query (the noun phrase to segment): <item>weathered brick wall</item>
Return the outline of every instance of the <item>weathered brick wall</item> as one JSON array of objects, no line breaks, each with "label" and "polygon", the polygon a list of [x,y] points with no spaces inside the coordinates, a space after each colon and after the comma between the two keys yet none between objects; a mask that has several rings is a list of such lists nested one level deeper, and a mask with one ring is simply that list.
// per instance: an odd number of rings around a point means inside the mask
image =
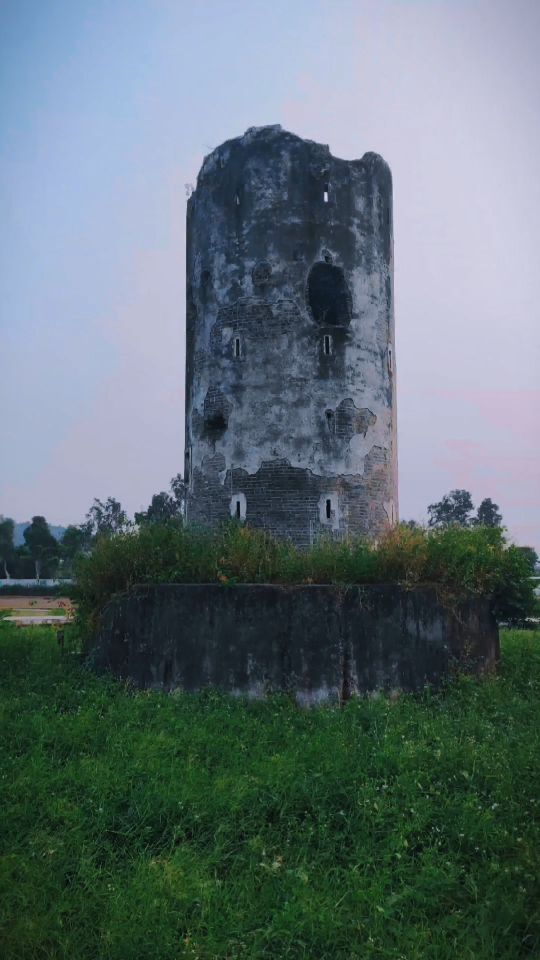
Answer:
[{"label": "weathered brick wall", "polygon": [[374,153],[352,162],[332,157],[328,148],[285,132],[279,126],[254,129],[214,150],[205,160],[187,209],[186,511],[188,520],[214,522],[234,514],[281,537],[290,536],[298,545],[308,544],[318,530],[374,535],[397,520],[397,486],[391,174],[385,162]]}]

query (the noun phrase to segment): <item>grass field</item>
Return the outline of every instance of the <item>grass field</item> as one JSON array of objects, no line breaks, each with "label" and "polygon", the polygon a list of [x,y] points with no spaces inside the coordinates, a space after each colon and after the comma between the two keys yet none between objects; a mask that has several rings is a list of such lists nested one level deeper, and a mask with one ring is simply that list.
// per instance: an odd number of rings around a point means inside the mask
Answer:
[{"label": "grass field", "polygon": [[284,695],[251,702],[208,691],[195,696],[134,693],[121,683],[86,672],[70,648],[70,626],[64,651],[58,647],[53,628],[0,626],[1,761],[0,955],[6,960],[102,960],[175,960],[179,958],[301,958],[355,960],[374,957],[413,960],[516,960],[540,957],[540,632],[510,631],[501,634],[503,660],[499,678],[453,680],[442,693],[351,700],[344,709],[299,710]]}]

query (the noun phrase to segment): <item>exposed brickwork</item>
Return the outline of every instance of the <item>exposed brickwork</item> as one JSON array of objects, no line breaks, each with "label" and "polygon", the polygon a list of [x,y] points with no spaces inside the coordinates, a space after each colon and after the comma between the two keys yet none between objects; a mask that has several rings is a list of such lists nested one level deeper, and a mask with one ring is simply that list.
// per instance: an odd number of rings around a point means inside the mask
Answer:
[{"label": "exposed brickwork", "polygon": [[204,458],[201,468],[195,468],[188,520],[201,522],[230,514],[235,495],[244,494],[247,504],[246,522],[263,528],[273,535],[283,539],[290,537],[298,545],[306,545],[319,534],[328,532],[328,528],[320,519],[319,503],[321,496],[336,494],[342,507],[337,534],[342,536],[350,531],[367,535],[374,529],[380,529],[388,520],[383,503],[391,497],[387,482],[387,451],[374,447],[366,457],[365,476],[346,476],[327,478],[314,475],[310,470],[292,467],[288,460],[276,460],[263,463],[253,476],[243,469],[226,470],[225,457],[221,454]]},{"label": "exposed brickwork", "polygon": [[347,398],[340,403],[334,412],[333,410],[326,411],[326,415],[330,432],[337,437],[349,442],[356,433],[361,433],[365,437],[370,426],[375,425],[377,417],[367,408],[357,409],[352,398]]}]

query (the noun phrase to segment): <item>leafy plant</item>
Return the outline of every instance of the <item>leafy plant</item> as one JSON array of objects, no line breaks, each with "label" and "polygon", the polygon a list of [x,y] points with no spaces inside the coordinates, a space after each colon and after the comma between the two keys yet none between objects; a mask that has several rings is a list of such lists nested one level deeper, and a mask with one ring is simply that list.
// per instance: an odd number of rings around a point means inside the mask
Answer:
[{"label": "leafy plant", "polygon": [[532,547],[526,546],[521,546],[517,548],[526,560],[529,565],[531,572],[534,573],[539,559],[537,552]]},{"label": "leafy plant", "polygon": [[470,517],[474,507],[470,493],[463,489],[454,489],[444,496],[440,502],[429,505],[428,510],[430,527],[443,525],[456,524],[463,527],[480,525],[492,527],[500,527],[502,523],[502,516],[498,511],[498,506],[489,498],[485,498],[481,503],[477,511],[476,517]]},{"label": "leafy plant", "polygon": [[477,512],[477,516],[473,522],[476,524],[482,524],[486,526],[501,526],[502,522],[502,515],[498,511],[498,505],[494,503],[491,498],[487,498],[482,501]]},{"label": "leafy plant", "polygon": [[166,523],[173,519],[182,519],[184,515],[185,493],[185,484],[182,475],[178,474],[170,480],[171,493],[163,492],[153,495],[151,503],[147,510],[135,513],[135,523],[139,525],[151,523]]},{"label": "leafy plant", "polygon": [[216,583],[346,584],[392,582],[410,588],[426,584],[436,584],[442,597],[452,602],[471,594],[490,598],[498,618],[510,623],[517,623],[536,613],[537,607],[528,561],[518,547],[506,544],[502,528],[478,526],[465,529],[452,524],[431,529],[398,525],[375,542],[359,539],[336,541],[321,539],[305,550],[299,550],[289,542],[274,540],[263,531],[231,520],[218,529],[198,528],[173,519],[166,524],[146,524],[137,529],[128,529],[111,536],[98,536],[90,555],[78,555],[75,564],[75,582],[71,593],[78,606],[80,621],[89,623],[113,596],[127,592],[137,583]]},{"label": "leafy plant", "polygon": [[126,513],[122,508],[120,502],[113,498],[109,497],[105,503],[96,498],[86,517],[88,531],[95,536],[98,534],[107,534],[111,535],[129,527],[130,523]]},{"label": "leafy plant", "polygon": [[437,526],[443,524],[455,523],[462,526],[467,526],[470,522],[470,515],[474,508],[470,493],[462,489],[454,489],[449,494],[444,496],[440,502],[429,505],[428,509],[429,519],[429,526]]},{"label": "leafy plant", "polygon": [[0,515],[0,561],[4,567],[5,577],[9,576],[7,565],[14,556],[15,552],[14,543],[14,530],[15,526],[14,521],[10,518],[5,518]]},{"label": "leafy plant", "polygon": [[51,533],[47,522],[43,516],[34,516],[30,524],[24,531],[24,539],[30,555],[35,565],[35,571],[36,579],[40,579],[41,565],[46,562],[50,563],[58,560],[59,550],[58,541]]}]

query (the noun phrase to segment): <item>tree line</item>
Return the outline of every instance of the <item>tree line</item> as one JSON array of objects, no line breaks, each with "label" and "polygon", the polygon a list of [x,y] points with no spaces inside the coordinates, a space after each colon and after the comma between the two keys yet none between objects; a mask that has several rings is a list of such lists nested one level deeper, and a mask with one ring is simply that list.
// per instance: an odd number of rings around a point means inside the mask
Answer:
[{"label": "tree line", "polygon": [[59,541],[53,535],[44,516],[35,515],[23,533],[25,543],[17,548],[14,544],[14,520],[0,515],[0,564],[3,568],[0,576],[15,579],[48,579],[72,576],[74,558],[80,553],[89,553],[98,535],[111,535],[137,525],[168,522],[173,519],[182,519],[184,514],[184,481],[178,473],[171,481],[170,492],[164,492],[154,495],[146,511],[135,513],[134,521],[130,520],[119,502],[110,496],[104,503],[96,497],[82,524],[68,526]]},{"label": "tree line", "polygon": [[[82,524],[68,526],[59,541],[51,533],[46,518],[35,515],[23,534],[25,543],[18,547],[13,546],[14,520],[0,516],[0,563],[3,567],[3,575],[14,579],[68,577],[72,574],[74,558],[80,553],[89,553],[98,536],[109,535],[137,526],[148,524],[164,524],[184,517],[185,486],[181,475],[177,474],[170,482],[170,491],[154,495],[146,511],[136,512],[131,522],[119,501],[110,497],[104,502],[95,499]],[[428,505],[428,527],[439,527],[454,524],[463,527],[485,526],[502,527],[502,518],[498,506],[489,498],[484,499],[475,512],[470,492],[460,489],[451,491],[438,502]],[[538,559],[536,551],[532,547],[520,547],[533,572]],[[421,526],[415,520],[404,522],[409,527]]]},{"label": "tree line", "polygon": [[[499,512],[499,506],[489,498],[483,499],[474,516],[475,509],[470,492],[463,489],[454,489],[439,501],[428,506],[428,526],[433,528],[454,524],[461,527],[471,528],[476,526],[495,527],[502,527],[502,516]],[[538,562],[538,555],[532,547],[525,546],[516,548],[523,553],[533,573]],[[405,522],[410,527],[420,526],[415,520]]]}]

